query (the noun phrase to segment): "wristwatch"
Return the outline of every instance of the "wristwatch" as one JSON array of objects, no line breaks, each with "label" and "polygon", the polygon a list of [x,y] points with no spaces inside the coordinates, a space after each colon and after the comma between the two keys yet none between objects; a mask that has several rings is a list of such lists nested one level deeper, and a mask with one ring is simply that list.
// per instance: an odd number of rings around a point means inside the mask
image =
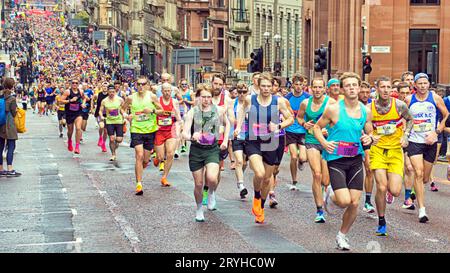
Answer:
[{"label": "wristwatch", "polygon": [[435,130],[436,134],[438,134],[438,135],[442,133],[442,131],[438,129]]}]

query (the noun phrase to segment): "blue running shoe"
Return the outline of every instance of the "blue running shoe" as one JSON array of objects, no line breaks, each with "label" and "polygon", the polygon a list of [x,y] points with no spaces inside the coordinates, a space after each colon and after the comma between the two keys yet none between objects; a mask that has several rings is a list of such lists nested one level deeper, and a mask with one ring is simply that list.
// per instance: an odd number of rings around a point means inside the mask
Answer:
[{"label": "blue running shoe", "polygon": [[316,213],[315,223],[325,223],[325,220],[323,211],[319,212]]},{"label": "blue running shoe", "polygon": [[376,232],[376,235],[379,236],[387,236],[386,225],[382,225],[384,226],[378,226],[378,228]]}]

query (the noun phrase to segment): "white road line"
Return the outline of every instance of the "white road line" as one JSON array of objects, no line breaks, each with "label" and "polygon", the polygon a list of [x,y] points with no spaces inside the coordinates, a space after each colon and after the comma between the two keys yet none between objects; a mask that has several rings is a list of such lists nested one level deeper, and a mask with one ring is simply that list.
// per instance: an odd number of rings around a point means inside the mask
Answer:
[{"label": "white road line", "polygon": [[91,174],[87,174],[88,177],[92,182],[94,186],[107,205],[109,210],[125,236],[129,241],[132,247],[132,251],[136,253],[140,253],[139,243],[141,242],[136,232],[135,231],[123,215],[119,211],[118,206],[114,202],[108,193],[99,189],[99,183],[95,181]]},{"label": "white road line", "polygon": [[81,238],[76,238],[76,240],[75,241],[61,242],[43,243],[24,244],[15,245],[17,246],[15,247],[23,247],[40,246],[58,245],[71,244],[81,244],[83,242]]}]

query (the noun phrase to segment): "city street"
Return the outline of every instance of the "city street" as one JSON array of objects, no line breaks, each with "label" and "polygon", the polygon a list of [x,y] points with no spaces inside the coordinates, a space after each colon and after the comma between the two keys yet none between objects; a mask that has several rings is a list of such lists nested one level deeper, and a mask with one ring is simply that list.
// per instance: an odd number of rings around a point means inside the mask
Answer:
[{"label": "city street", "polygon": [[[314,224],[315,208],[311,188],[311,173],[308,165],[301,174],[300,191],[289,191],[289,156],[285,154],[276,191],[280,203],[277,209],[266,208],[266,223],[262,225],[256,224],[251,213],[251,200],[253,193],[251,183],[253,173],[247,169],[245,183],[250,193],[244,201],[240,199],[235,180],[234,172],[229,169],[229,159],[217,192],[218,198],[217,211],[205,213],[206,223],[195,223],[195,204],[193,194],[193,179],[189,171],[187,153],[175,161],[168,179],[173,186],[165,189],[160,186],[160,173],[152,164],[146,169],[143,182],[144,196],[134,195],[134,151],[124,145],[119,148],[117,163],[109,163],[109,153],[102,153],[97,144],[98,134],[91,115],[79,156],[68,152],[66,146],[66,137],[59,139],[56,116],[40,117],[27,110],[27,133],[19,135],[14,162],[15,168],[24,174],[19,178],[0,177],[0,252],[37,253],[83,252],[144,253],[274,253],[335,252],[335,239],[341,216],[326,216],[326,224]],[[438,184],[440,192],[431,192],[426,185],[426,206],[430,222],[426,224],[419,224],[418,212],[401,209],[403,196],[387,207],[386,215],[389,237],[376,237],[377,217],[362,212],[363,202],[361,197],[360,213],[348,236],[354,252],[450,252],[450,205],[450,182],[442,180]],[[438,165],[436,174],[440,177],[446,177],[446,165]],[[125,140],[128,146],[129,132]]]}]

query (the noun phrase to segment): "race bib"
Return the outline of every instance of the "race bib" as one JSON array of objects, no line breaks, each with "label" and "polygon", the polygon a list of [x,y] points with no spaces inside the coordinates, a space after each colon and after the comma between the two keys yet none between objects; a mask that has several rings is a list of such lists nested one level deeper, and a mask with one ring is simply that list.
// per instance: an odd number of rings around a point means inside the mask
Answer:
[{"label": "race bib", "polygon": [[160,119],[158,121],[158,125],[161,126],[168,126],[172,125],[173,122],[172,117],[166,117],[168,118]]},{"label": "race bib", "polygon": [[113,110],[109,110],[109,116],[113,117],[117,117],[119,114],[119,109],[111,109]]},{"label": "race bib", "polygon": [[79,111],[80,109],[80,105],[77,103],[70,103],[69,106],[69,110],[72,111]]},{"label": "race bib", "polygon": [[376,124],[375,125],[377,130],[377,134],[380,135],[385,135],[383,136],[391,135],[395,133],[397,128],[396,123],[392,121],[388,122],[384,122]]},{"label": "race bib", "polygon": [[216,138],[214,134],[208,133],[202,133],[198,141],[199,144],[204,145],[213,145],[215,142]]},{"label": "race bib", "polygon": [[337,155],[345,157],[353,157],[357,155],[359,150],[359,143],[355,143],[347,142],[340,141],[338,144],[337,153]]},{"label": "race bib", "polygon": [[253,128],[254,137],[255,136],[259,137],[263,136],[267,136],[270,135],[269,125],[267,124],[258,124],[254,123],[252,128]]},{"label": "race bib", "polygon": [[433,130],[433,125],[430,119],[426,119],[428,120],[414,120],[414,123],[413,128],[415,132],[420,133],[429,132]]},{"label": "race bib", "polygon": [[136,121],[141,122],[149,120],[149,116],[146,114],[136,114]]}]

